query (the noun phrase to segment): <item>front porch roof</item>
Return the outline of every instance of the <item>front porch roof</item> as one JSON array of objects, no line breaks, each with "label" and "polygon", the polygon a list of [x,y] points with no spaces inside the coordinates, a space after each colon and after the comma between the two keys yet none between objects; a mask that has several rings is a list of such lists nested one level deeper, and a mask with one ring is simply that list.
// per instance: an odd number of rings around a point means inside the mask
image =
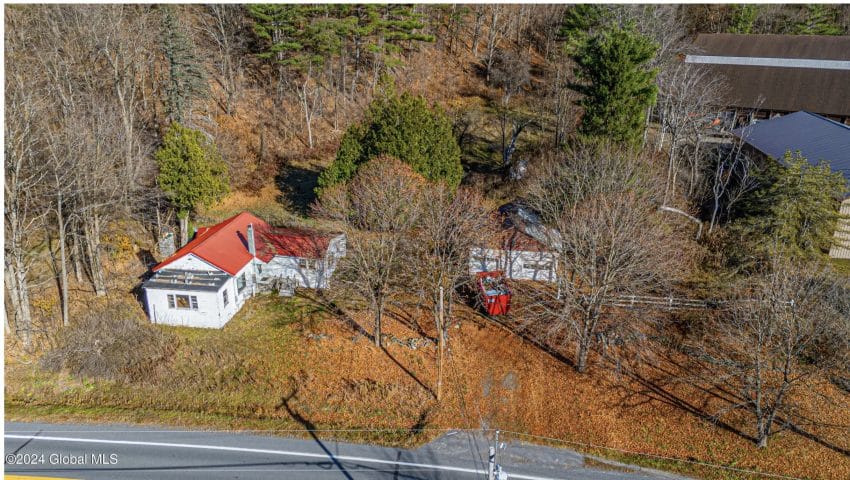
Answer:
[{"label": "front porch roof", "polygon": [[231,276],[227,273],[181,270],[162,270],[158,271],[141,286],[146,289],[171,290],[196,291],[207,291],[218,292],[221,288]]}]

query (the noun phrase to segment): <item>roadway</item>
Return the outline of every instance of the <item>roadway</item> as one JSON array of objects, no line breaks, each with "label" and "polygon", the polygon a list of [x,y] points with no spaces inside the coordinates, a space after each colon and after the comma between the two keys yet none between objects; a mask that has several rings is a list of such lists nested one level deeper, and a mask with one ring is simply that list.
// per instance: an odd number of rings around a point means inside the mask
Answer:
[{"label": "roadway", "polygon": [[[486,479],[488,442],[480,433],[449,432],[429,444],[411,450],[319,440],[284,438],[278,436],[227,432],[193,431],[126,425],[79,425],[6,422],[4,427],[5,474],[82,479],[319,479]],[[592,468],[585,466],[582,455],[572,451],[511,442],[500,451],[500,462],[510,479],[541,480],[564,479],[587,480],[624,480],[681,478],[659,472],[632,467]]]}]

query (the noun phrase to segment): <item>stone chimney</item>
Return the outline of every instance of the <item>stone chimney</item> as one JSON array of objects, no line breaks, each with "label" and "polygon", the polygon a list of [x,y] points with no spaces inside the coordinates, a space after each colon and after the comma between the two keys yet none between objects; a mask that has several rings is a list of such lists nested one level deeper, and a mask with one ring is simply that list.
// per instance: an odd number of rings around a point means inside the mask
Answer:
[{"label": "stone chimney", "polygon": [[255,239],[254,228],[252,223],[247,226],[247,235],[248,251],[252,256],[256,257]]}]

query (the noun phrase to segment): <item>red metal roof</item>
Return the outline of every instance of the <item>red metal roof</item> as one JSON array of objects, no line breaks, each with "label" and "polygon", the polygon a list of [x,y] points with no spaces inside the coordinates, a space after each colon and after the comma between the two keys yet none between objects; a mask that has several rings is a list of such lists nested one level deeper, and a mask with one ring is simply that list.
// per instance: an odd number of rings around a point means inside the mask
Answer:
[{"label": "red metal roof", "polygon": [[263,220],[246,211],[215,225],[198,229],[193,239],[172,255],[151,269],[157,271],[190,253],[196,256],[225,272],[234,275],[250,262],[252,257],[248,250],[247,229],[249,224],[253,224],[257,258],[267,263],[276,255],[306,258],[323,258],[330,242],[329,236],[302,229],[283,229],[273,227]]},{"label": "red metal roof", "polygon": [[292,257],[320,259],[324,257],[332,237],[327,235],[304,229],[293,229],[271,228],[270,230],[262,232],[264,243],[263,252],[258,245],[258,256],[262,254],[268,254]]}]

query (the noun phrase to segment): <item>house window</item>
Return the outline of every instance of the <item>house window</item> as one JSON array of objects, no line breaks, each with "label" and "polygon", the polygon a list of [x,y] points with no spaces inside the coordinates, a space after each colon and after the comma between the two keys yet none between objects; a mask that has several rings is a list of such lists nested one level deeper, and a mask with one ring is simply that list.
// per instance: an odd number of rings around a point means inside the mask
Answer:
[{"label": "house window", "polygon": [[491,264],[495,265],[495,268],[498,268],[499,264],[499,258],[495,257],[483,255],[476,255],[472,257],[478,266],[479,265],[483,268],[490,268]]},{"label": "house window", "polygon": [[302,258],[298,260],[298,265],[299,269],[304,270],[316,270],[318,262],[314,259],[306,259]]},{"label": "house window", "polygon": [[246,280],[246,276],[243,272],[238,278],[237,276],[237,291],[240,293],[244,290],[247,284]]},{"label": "house window", "polygon": [[167,296],[168,304],[169,309],[198,310],[197,296],[168,294]]},{"label": "house window", "polygon": [[523,268],[527,270],[542,271],[546,271],[546,272],[550,271],[552,266],[550,262],[536,262],[532,263],[524,263]]},{"label": "house window", "polygon": [[229,297],[228,290],[225,288],[222,292],[223,305],[226,306],[229,304]]}]

